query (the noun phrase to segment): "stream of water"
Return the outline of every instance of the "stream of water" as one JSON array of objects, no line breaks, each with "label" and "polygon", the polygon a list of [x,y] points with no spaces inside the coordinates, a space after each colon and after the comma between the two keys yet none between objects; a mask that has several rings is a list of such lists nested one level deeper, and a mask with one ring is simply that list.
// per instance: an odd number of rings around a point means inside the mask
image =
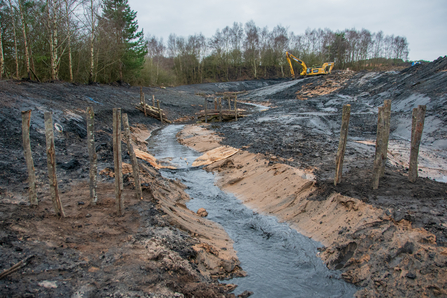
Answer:
[{"label": "stream of water", "polygon": [[178,179],[188,187],[186,191],[192,199],[186,204],[189,209],[195,212],[200,208],[205,208],[209,214],[207,218],[222,225],[234,242],[234,246],[241,264],[242,269],[247,272],[247,276],[226,281],[238,285],[235,294],[239,294],[246,290],[254,292],[253,297],[350,297],[359,289],[339,278],[341,273],[328,270],[321,260],[317,255],[317,249],[321,244],[300,234],[285,223],[280,223],[275,217],[258,214],[244,205],[233,195],[222,191],[214,185],[215,178],[213,174],[197,168],[189,168],[193,161],[202,154],[178,143],[175,135],[184,127],[180,125],[170,125],[153,133],[149,140],[148,149],[157,159],[166,160],[183,170],[163,170],[162,175],[167,178]]}]

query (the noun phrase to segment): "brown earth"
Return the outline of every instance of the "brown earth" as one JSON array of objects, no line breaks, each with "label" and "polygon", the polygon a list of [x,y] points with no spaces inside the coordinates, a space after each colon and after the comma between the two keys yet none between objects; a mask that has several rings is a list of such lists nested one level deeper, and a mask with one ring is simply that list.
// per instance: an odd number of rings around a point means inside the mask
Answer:
[{"label": "brown earth", "polygon": [[[233,193],[245,204],[261,213],[275,215],[281,220],[287,222],[299,232],[320,242],[325,245],[320,255],[329,268],[343,270],[343,279],[364,288],[355,294],[359,297],[430,297],[447,295],[447,248],[436,245],[436,236],[424,229],[412,227],[411,223],[403,219],[396,221],[386,209],[376,207],[355,198],[342,195],[335,190],[322,194],[321,189],[317,184],[313,171],[300,169],[284,164],[276,157],[240,151],[235,155],[207,166],[207,170],[218,173],[217,185],[225,191]],[[221,137],[217,136],[206,126],[188,126],[178,135],[180,142],[199,151],[206,152],[220,146]],[[325,197],[318,200],[313,199],[316,195]]]}]

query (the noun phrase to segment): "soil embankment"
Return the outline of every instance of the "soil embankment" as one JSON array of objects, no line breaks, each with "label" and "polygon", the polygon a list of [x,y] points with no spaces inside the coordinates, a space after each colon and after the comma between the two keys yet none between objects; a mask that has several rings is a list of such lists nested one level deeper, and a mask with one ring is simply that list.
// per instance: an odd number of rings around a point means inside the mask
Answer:
[{"label": "soil embankment", "polygon": [[[227,123],[213,123],[204,129],[186,130],[181,138],[192,148],[203,152],[223,144],[240,150],[231,157],[208,166],[208,170],[219,171],[219,186],[234,193],[248,205],[262,212],[274,214],[308,236],[320,241],[326,246],[319,253],[330,268],[343,270],[343,279],[363,287],[357,295],[368,297],[399,296],[446,296],[447,246],[447,185],[432,179],[444,180],[446,175],[447,58],[441,58],[429,64],[412,67],[399,72],[335,72],[330,75],[290,81],[264,81],[198,85],[164,89],[143,88],[150,102],[152,93],[159,100],[169,120],[191,122],[195,113],[203,108],[203,95],[226,91],[254,90],[238,96],[238,100],[269,106],[269,110]],[[138,200],[133,197],[131,173],[124,174],[126,209],[124,217],[115,216],[113,205],[112,108],[121,108],[129,117],[136,143],[144,151],[149,132],[160,127],[159,121],[146,117],[134,107],[139,101],[139,88],[126,86],[79,86],[67,83],[37,84],[32,82],[0,81],[0,157],[0,266],[3,270],[28,257],[33,256],[21,269],[0,280],[2,296],[103,296],[107,295],[175,297],[188,296],[203,297],[228,296],[233,286],[219,284],[211,278],[243,273],[237,264],[231,240],[220,227],[196,215],[185,207],[187,197],[180,182],[166,179],[148,164],[142,163],[144,199]],[[390,158],[378,190],[372,190],[370,185],[378,107],[386,99],[392,99]],[[63,203],[68,217],[62,220],[56,217],[51,209],[47,176],[43,114],[52,110],[54,121],[64,128],[55,135],[58,178]],[[415,184],[409,183],[406,175],[411,109],[420,104],[428,105],[421,151],[421,175]],[[36,169],[39,206],[33,209],[28,205],[26,168],[22,148],[20,111],[32,109],[31,144]],[[97,207],[88,204],[88,159],[86,137],[85,109],[94,106],[96,149],[101,173]],[[337,148],[342,105],[351,104],[351,119],[342,182],[333,187],[334,159]],[[130,163],[124,144],[122,161]]]},{"label": "soil embankment", "polygon": [[[133,191],[133,179],[128,165],[130,161],[125,143],[123,144],[125,213],[123,217],[115,215],[112,146],[112,108],[120,108],[129,115],[133,139],[139,149],[146,150],[146,140],[152,130],[161,127],[158,121],[146,117],[134,108],[139,101],[139,88],[126,86],[77,85],[59,82],[50,84],[16,81],[0,81],[0,121],[2,126],[0,142],[0,268],[7,269],[25,259],[29,259],[23,267],[1,279],[0,296],[21,296],[32,297],[57,296],[94,297],[111,295],[169,297],[193,296],[198,297],[235,296],[229,293],[235,286],[216,283],[215,278],[243,275],[230,239],[221,227],[187,209],[185,203],[189,198],[184,191],[185,186],[179,182],[165,179],[149,164],[142,162],[140,171],[143,188],[143,200],[135,199]],[[55,145],[60,195],[67,217],[59,220],[52,210],[47,174],[43,115],[45,111],[52,111],[54,121],[60,129],[55,131]],[[191,119],[204,99],[193,94],[156,88],[142,88],[149,98],[153,93],[160,100],[169,120]],[[95,113],[95,135],[99,174],[98,203],[95,207],[89,204],[87,133],[85,115],[87,106],[93,106]],[[27,175],[22,146],[21,127],[21,111],[32,109],[30,137],[37,179],[38,207],[29,207]]]},{"label": "soil embankment", "polygon": [[[309,171],[301,170],[279,162],[274,157],[274,162],[263,154],[256,154],[245,151],[241,151],[226,159],[209,165],[205,169],[218,173],[217,185],[226,191],[233,193],[243,202],[258,212],[277,216],[281,221],[286,221],[301,233],[324,244],[325,248],[321,250],[321,256],[330,269],[340,269],[344,271],[342,277],[347,281],[363,287],[356,295],[365,297],[400,296],[404,293],[414,295],[429,296],[446,293],[441,285],[447,281],[447,271],[442,264],[447,260],[447,248],[436,245],[436,236],[423,229],[414,227],[406,220],[395,221],[388,210],[377,208],[358,199],[342,195],[334,191],[316,200],[311,198],[320,191],[313,174]],[[216,142],[212,143],[213,133],[201,127],[191,125],[179,135],[181,142],[188,146],[206,151],[221,146]]]},{"label": "soil embankment", "polygon": [[[194,127],[180,136],[192,148],[208,149],[218,145],[210,145],[210,136],[206,129],[216,132],[220,143],[244,150],[226,160],[210,165],[208,169],[219,173],[218,185],[228,191],[235,193],[243,202],[259,211],[273,214],[288,222],[301,232],[322,242],[326,247],[320,254],[330,268],[342,269],[344,279],[366,288],[358,292],[359,296],[373,297],[394,296],[426,296],[431,297],[447,295],[446,281],[447,243],[447,213],[446,206],[447,185],[433,180],[445,181],[446,169],[445,141],[447,86],[447,58],[443,57],[427,65],[409,68],[399,72],[340,72],[317,78],[307,78],[253,91],[239,98],[247,101],[270,104],[270,110],[224,125],[215,123],[205,129]],[[378,190],[372,190],[371,183],[378,106],[383,104],[384,99],[392,99],[391,136],[386,171]],[[407,178],[411,114],[412,109],[421,104],[428,106],[420,157],[419,178],[416,183],[410,183]],[[333,182],[342,108],[343,104],[351,104],[351,117],[342,183],[334,187]]]}]

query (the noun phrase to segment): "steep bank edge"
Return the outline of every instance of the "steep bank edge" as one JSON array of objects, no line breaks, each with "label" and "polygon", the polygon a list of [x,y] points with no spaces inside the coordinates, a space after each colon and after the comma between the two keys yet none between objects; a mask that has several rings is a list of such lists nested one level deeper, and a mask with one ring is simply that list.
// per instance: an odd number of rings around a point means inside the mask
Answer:
[{"label": "steep bank edge", "polygon": [[[229,158],[212,164],[205,169],[219,173],[216,184],[224,190],[233,193],[244,203],[260,212],[275,215],[281,220],[286,221],[301,233],[323,243],[327,247],[322,250],[320,255],[329,268],[343,270],[342,276],[347,281],[363,287],[356,295],[360,297],[399,296],[420,296],[431,297],[447,294],[446,282],[447,276],[446,264],[447,260],[447,249],[436,246],[436,236],[423,229],[412,228],[410,223],[404,220],[397,222],[393,220],[388,211],[373,207],[357,199],[344,196],[334,192],[322,200],[312,200],[312,195],[317,189],[312,179],[313,174],[279,163],[277,158],[269,159],[262,155],[241,151]],[[220,139],[204,126],[189,125],[178,136],[181,143],[202,152],[218,147]]]},{"label": "steep bank edge", "polygon": [[[178,180],[162,179],[155,170],[147,166],[143,167],[146,178],[148,173],[157,179],[145,182],[151,185],[153,197],[158,201],[160,209],[164,211],[166,215],[170,217],[169,222],[197,238],[199,243],[192,247],[197,253],[196,264],[203,276],[215,278],[226,278],[230,276],[242,276],[246,273],[239,267],[240,263],[233,247],[233,242],[229,236],[220,225],[205,218],[203,218],[187,208],[185,203],[191,199],[184,191],[187,187]],[[140,126],[132,127],[132,136],[133,140],[141,150],[147,152],[147,140],[152,132]]]}]

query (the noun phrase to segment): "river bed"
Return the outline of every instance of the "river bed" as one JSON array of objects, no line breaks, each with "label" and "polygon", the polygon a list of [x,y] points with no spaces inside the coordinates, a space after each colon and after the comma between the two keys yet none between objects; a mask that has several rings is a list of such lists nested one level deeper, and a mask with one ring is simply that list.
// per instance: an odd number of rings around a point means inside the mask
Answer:
[{"label": "river bed", "polygon": [[330,271],[318,256],[318,248],[321,244],[300,234],[285,223],[281,223],[274,217],[260,214],[248,208],[232,194],[224,192],[214,185],[215,175],[199,168],[191,168],[193,161],[202,154],[178,143],[175,135],[184,127],[180,125],[170,125],[153,133],[149,140],[148,149],[157,159],[168,162],[176,166],[180,170],[162,170],[162,175],[167,178],[178,179],[187,186],[186,192],[190,195],[191,199],[187,204],[188,208],[195,212],[200,208],[205,208],[209,214],[207,218],[222,225],[234,242],[234,246],[242,267],[247,273],[246,277],[232,279],[227,282],[239,285],[234,294],[239,294],[245,290],[254,292],[253,297],[352,297],[358,289],[352,285],[345,282],[340,278],[340,272]]}]

